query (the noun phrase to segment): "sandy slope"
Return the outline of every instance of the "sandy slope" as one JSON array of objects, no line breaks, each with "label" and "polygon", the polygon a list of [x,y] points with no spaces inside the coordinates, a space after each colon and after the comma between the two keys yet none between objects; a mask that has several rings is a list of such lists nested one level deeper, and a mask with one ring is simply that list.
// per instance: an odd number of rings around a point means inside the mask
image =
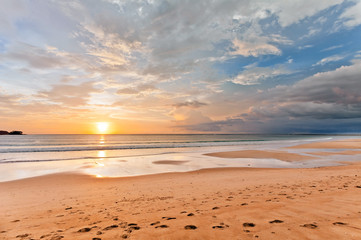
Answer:
[{"label": "sandy slope", "polygon": [[125,238],[138,239],[320,239],[361,239],[361,162],[352,165],[309,169],[262,169],[240,168],[213,169],[184,173],[172,173],[135,177],[108,179],[72,174],[57,174],[10,182],[0,183],[0,239],[121,239]]}]

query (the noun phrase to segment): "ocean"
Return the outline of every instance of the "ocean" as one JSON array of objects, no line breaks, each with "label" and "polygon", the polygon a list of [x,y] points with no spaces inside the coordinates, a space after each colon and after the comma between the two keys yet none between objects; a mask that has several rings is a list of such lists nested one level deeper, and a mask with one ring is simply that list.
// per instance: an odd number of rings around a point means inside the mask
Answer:
[{"label": "ocean", "polygon": [[[248,149],[272,149],[282,146],[310,141],[335,138],[334,136],[314,135],[257,135],[235,134],[164,134],[162,135],[4,135],[0,136],[0,181],[5,181],[61,172],[79,172],[100,177],[109,177],[130,176],[177,171],[190,171],[204,168],[221,167],[303,167],[296,163],[292,164],[273,159],[231,159],[233,160],[204,156],[203,153]],[[153,164],[160,161],[168,161],[166,164]],[[177,164],[173,164],[169,161],[177,161]]]}]

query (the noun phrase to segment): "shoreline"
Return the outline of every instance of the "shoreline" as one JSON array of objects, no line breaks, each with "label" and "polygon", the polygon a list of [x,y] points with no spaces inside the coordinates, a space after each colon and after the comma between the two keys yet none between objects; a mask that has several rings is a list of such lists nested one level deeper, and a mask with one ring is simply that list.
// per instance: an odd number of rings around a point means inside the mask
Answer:
[{"label": "shoreline", "polygon": [[[309,168],[213,168],[184,172],[166,173],[138,176],[114,178],[110,177],[98,178],[89,175],[69,173],[60,173],[0,183],[0,239],[43,239],[47,240],[64,239],[99,239],[103,240],[122,239],[272,239],[314,239],[361,239],[361,207],[358,203],[361,198],[361,161],[352,161],[346,165]],[[352,155],[360,159],[361,155]]]},{"label": "shoreline", "polygon": [[[46,153],[33,153],[29,155],[19,155],[17,160],[17,155],[7,154],[2,161],[0,172],[0,182],[8,181],[49,174],[63,172],[76,171],[96,176],[111,177],[123,177],[162,173],[165,172],[185,172],[208,168],[231,167],[274,168],[309,168],[323,166],[332,166],[337,165],[341,161],[353,161],[356,154],[361,153],[361,151],[357,152],[357,149],[350,149],[337,155],[334,154],[334,149],[324,149],[321,151],[314,148],[307,149],[299,148],[295,148],[293,145],[312,144],[316,141],[322,143],[329,141],[328,139],[310,139],[308,140],[284,141],[274,141],[239,145],[235,146],[206,146],[198,148],[180,148],[176,151],[165,148],[165,149],[128,150],[114,151],[91,151],[84,154],[76,152],[72,153],[64,152],[64,160],[61,152],[50,156]],[[351,141],[348,137],[342,138],[337,137],[334,141],[342,142],[343,141]],[[29,156],[29,159],[25,159],[24,156]],[[14,160],[10,161],[14,156]]]}]

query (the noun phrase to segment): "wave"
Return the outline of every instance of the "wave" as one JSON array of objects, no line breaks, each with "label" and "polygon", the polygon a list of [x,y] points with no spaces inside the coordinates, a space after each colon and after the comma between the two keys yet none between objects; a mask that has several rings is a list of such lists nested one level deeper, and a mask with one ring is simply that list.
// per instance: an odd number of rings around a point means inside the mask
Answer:
[{"label": "wave", "polygon": [[24,160],[18,159],[20,160],[6,159],[0,159],[0,164],[15,163],[21,163],[40,162],[48,162],[65,161],[84,160],[96,160],[103,159],[101,160],[108,159],[126,158],[129,157],[140,157],[156,155],[159,155],[172,154],[176,152],[163,152],[161,153],[153,153],[137,155],[123,155],[104,157],[93,157],[89,156],[79,157],[68,158],[48,159],[40,159]]},{"label": "wave", "polygon": [[[205,141],[176,143],[160,144],[146,144],[140,145],[142,144],[122,145],[115,146],[113,145],[83,146],[63,147],[32,148],[10,148],[0,149],[0,153],[17,153],[38,152],[59,152],[82,151],[92,151],[115,150],[120,150],[141,149],[145,149],[168,148],[178,148],[197,147],[212,146],[237,145],[246,142],[250,142],[249,140],[245,141]],[[258,142],[264,140],[257,140],[252,142]]]}]

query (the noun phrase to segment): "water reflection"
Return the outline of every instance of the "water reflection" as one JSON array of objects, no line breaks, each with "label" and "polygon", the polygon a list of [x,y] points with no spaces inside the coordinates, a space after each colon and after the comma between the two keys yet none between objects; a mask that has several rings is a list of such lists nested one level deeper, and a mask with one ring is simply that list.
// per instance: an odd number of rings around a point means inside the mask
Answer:
[{"label": "water reflection", "polygon": [[102,162],[100,161],[103,161],[106,156],[106,151],[98,151],[97,156],[99,158],[96,162],[95,160],[95,164],[100,167],[102,167],[106,165]]},{"label": "water reflection", "polygon": [[101,135],[99,141],[100,146],[101,145],[105,144],[105,139],[104,135]]},{"label": "water reflection", "polygon": [[106,157],[106,152],[104,151],[98,151],[97,156],[99,157],[97,158],[101,158],[98,160],[104,160],[102,159]]}]

